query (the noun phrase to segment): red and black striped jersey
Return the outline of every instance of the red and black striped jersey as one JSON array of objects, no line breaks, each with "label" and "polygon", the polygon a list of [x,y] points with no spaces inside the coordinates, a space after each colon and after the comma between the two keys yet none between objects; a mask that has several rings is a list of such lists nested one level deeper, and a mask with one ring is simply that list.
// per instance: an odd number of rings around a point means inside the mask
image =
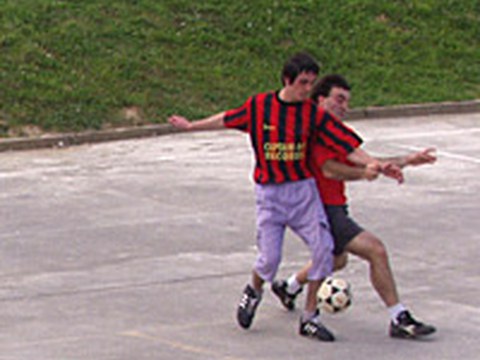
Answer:
[{"label": "red and black striped jersey", "polygon": [[307,160],[309,143],[313,141],[327,147],[340,154],[348,154],[360,145],[362,141],[358,135],[323,109],[318,107],[310,100],[302,102],[288,103],[281,100],[277,92],[267,92],[250,97],[241,107],[227,111],[224,118],[224,126],[234,128],[249,133],[256,160],[254,175],[255,182],[262,184],[296,181],[312,177]]}]

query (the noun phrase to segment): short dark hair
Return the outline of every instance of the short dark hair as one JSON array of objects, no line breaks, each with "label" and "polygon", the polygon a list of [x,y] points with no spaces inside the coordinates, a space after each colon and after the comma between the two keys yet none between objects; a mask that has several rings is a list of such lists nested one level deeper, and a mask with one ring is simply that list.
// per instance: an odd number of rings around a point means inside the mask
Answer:
[{"label": "short dark hair", "polygon": [[299,52],[291,57],[284,65],[282,72],[282,84],[285,85],[285,78],[288,78],[290,82],[294,82],[298,75],[303,72],[310,72],[318,75],[320,69],[315,59],[309,54],[305,52]]},{"label": "short dark hair", "polygon": [[311,99],[316,102],[319,96],[328,97],[333,87],[337,87],[346,90],[350,91],[351,87],[347,81],[343,76],[336,74],[330,74],[321,78],[314,86],[311,93]]}]

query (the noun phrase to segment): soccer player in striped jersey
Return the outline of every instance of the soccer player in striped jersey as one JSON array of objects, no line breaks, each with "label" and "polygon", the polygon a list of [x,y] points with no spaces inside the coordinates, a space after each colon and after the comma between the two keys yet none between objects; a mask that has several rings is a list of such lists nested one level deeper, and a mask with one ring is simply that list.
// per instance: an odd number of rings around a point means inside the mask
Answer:
[{"label": "soccer player in striped jersey", "polygon": [[[391,319],[389,332],[392,337],[401,338],[417,338],[432,334],[436,331],[433,326],[424,324],[414,319],[410,313],[400,301],[397,291],[386,248],[382,241],[359,225],[349,216],[347,200],[345,189],[345,181],[358,180],[373,180],[380,174],[373,169],[355,166],[346,159],[343,155],[335,153],[319,145],[315,145],[312,150],[311,166],[330,224],[334,240],[334,269],[338,270],[346,266],[348,253],[354,254],[367,261],[370,266],[370,278],[373,286],[388,309]],[[316,84],[312,92],[312,98],[318,105],[335,114],[339,119],[343,119],[348,110],[350,95],[350,84],[340,75],[332,74],[324,77]],[[302,284],[306,283],[309,269],[312,264],[307,264],[304,268],[286,280],[277,280],[273,282],[272,289],[287,309],[293,310],[295,306],[295,299],[301,291]],[[431,148],[401,156],[384,159],[395,163],[400,167],[433,163],[436,159]]]},{"label": "soccer player in striped jersey", "polygon": [[[334,341],[334,335],[320,322],[316,304],[316,293],[323,279],[331,273],[333,268],[333,241],[327,225],[327,219],[308,162],[308,151],[311,144],[318,143],[358,164],[380,167],[379,163],[358,147],[363,141],[352,130],[324,110],[318,107],[308,98],[319,72],[319,66],[311,56],[305,53],[299,53],[290,58],[284,65],[281,76],[283,86],[280,90],[258,94],[251,97],[240,107],[213,115],[204,119],[192,121],[177,115],[170,117],[169,122],[177,128],[191,131],[233,128],[248,133],[255,156],[254,181],[255,181],[258,255],[252,273],[252,279],[246,286],[237,309],[237,321],[242,328],[248,329],[251,325],[257,308],[262,298],[264,282],[273,282],[281,260],[284,235],[287,226],[304,241],[311,251],[312,265],[308,272],[308,286],[305,307],[300,320],[300,335],[324,341]],[[402,172],[396,172],[400,178]]]}]

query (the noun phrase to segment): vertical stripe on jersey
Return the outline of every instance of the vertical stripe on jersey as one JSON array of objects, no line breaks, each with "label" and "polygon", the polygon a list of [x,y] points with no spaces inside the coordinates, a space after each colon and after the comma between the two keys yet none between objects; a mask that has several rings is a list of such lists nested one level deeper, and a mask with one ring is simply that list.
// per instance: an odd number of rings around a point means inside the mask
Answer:
[{"label": "vertical stripe on jersey", "polygon": [[[312,135],[308,144],[307,151],[307,158],[310,158],[312,155],[312,144],[315,143],[320,142],[317,140],[318,136],[316,134],[317,129],[319,128],[317,125],[317,111],[318,111],[316,106],[310,106],[309,108],[310,112],[308,117],[309,121],[309,129],[312,133],[314,135]],[[311,172],[311,165],[313,163],[308,160],[307,159],[308,168]]]},{"label": "vertical stripe on jersey", "polygon": [[318,110],[316,106],[310,106],[310,118],[309,116],[310,131],[314,132],[317,127],[317,118]]},{"label": "vertical stripe on jersey", "polygon": [[[275,130],[282,126],[279,122],[279,107],[282,108],[278,101],[274,101],[276,95],[272,93],[267,96],[264,103],[265,111],[264,117],[265,125],[263,132],[265,135],[265,139],[264,144],[270,143],[270,144],[278,142],[279,140],[275,134],[279,133]],[[267,161],[267,168],[269,176],[269,182],[276,183],[283,182],[284,178],[277,165],[279,161],[270,159],[272,160]]]},{"label": "vertical stripe on jersey", "polygon": [[[308,107],[301,104],[295,106],[296,115],[295,116],[294,139],[295,145],[302,142],[302,133],[308,129],[303,129],[304,123],[304,115],[303,111]],[[294,162],[295,173],[301,178],[305,178],[309,175],[306,174],[299,161]],[[306,164],[306,159],[301,163]],[[309,128],[308,131],[315,129],[313,128]],[[304,149],[305,156],[307,155]],[[295,152],[296,154],[296,149]]]},{"label": "vertical stripe on jersey", "polygon": [[[278,143],[286,144],[287,140],[286,131],[288,126],[287,119],[289,118],[288,113],[289,107],[282,104],[280,106],[280,111],[278,119],[279,119],[278,126],[278,135],[279,133]],[[279,159],[276,163],[280,172],[282,176],[287,182],[292,180],[288,172],[287,166],[285,160]]]},{"label": "vertical stripe on jersey", "polygon": [[254,172],[254,179],[257,179],[260,183],[264,181],[262,174],[260,170],[262,167],[261,160],[263,157],[263,150],[258,145],[261,141],[261,134],[258,128],[256,98],[254,98],[251,104],[251,112],[250,116],[251,122],[250,138],[251,138],[252,147],[255,153],[256,164]]}]

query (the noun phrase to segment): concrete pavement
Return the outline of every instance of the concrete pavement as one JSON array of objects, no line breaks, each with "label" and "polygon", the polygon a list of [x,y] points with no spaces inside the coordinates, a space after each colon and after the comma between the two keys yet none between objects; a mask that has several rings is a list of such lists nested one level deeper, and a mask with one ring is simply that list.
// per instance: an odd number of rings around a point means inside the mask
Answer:
[{"label": "concrete pavement", "polygon": [[[232,131],[172,135],[63,148],[0,153],[0,329],[0,360],[90,360],[291,359],[478,359],[480,328],[478,244],[480,240],[478,218],[480,199],[480,113],[392,118],[376,121],[359,120],[351,123],[366,138],[366,149],[378,155],[396,154],[429,146],[437,146],[439,159],[436,165],[406,170],[407,183],[400,186],[385,178],[372,183],[357,182],[350,185],[351,211],[358,221],[386,241],[402,299],[418,317],[437,326],[439,332],[428,341],[396,341],[387,337],[388,314],[369,284],[366,264],[352,257],[348,268],[337,275],[352,282],[355,303],[345,314],[324,317],[325,323],[336,333],[338,341],[331,344],[319,343],[297,336],[299,311],[286,313],[268,290],[251,330],[243,331],[235,324],[235,308],[254,259],[254,203],[251,179],[251,155],[245,135]],[[287,276],[309,257],[303,245],[289,232],[280,276]]]}]

